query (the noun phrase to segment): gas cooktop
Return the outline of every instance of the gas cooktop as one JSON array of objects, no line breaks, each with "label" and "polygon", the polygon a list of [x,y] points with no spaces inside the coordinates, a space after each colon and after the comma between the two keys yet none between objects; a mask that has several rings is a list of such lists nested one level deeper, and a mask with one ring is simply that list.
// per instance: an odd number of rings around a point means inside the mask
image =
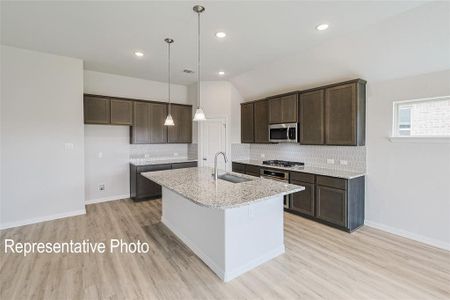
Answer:
[{"label": "gas cooktop", "polygon": [[281,167],[300,167],[304,166],[304,163],[302,162],[296,162],[280,160],[267,160],[262,162],[265,165]]}]

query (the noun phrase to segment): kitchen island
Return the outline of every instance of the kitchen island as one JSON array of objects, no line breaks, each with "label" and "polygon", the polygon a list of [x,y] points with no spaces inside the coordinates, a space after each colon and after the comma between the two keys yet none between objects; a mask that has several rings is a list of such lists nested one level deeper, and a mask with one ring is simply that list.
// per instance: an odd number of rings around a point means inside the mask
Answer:
[{"label": "kitchen island", "polygon": [[304,190],[304,187],[246,175],[232,173],[246,182],[234,183],[220,179],[215,182],[212,173],[212,169],[202,167],[142,173],[143,176],[161,185],[162,189],[162,216],[161,221],[178,237],[224,281],[228,281],[285,252],[284,244],[283,221],[283,196]]}]

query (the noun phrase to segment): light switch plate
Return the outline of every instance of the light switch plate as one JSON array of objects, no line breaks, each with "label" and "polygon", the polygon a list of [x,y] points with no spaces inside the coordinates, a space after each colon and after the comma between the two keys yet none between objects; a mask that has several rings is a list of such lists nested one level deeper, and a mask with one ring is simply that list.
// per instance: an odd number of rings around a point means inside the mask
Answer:
[{"label": "light switch plate", "polygon": [[327,164],[334,164],[335,163],[334,159],[327,159]]},{"label": "light switch plate", "polygon": [[69,142],[65,142],[67,143],[64,143],[64,146],[65,150],[73,150],[74,148],[74,144]]},{"label": "light switch plate", "polygon": [[265,158],[265,154],[263,153],[261,153],[260,156],[261,158]]},{"label": "light switch plate", "polygon": [[343,165],[348,165],[348,161],[346,160],[340,160],[340,164]]}]

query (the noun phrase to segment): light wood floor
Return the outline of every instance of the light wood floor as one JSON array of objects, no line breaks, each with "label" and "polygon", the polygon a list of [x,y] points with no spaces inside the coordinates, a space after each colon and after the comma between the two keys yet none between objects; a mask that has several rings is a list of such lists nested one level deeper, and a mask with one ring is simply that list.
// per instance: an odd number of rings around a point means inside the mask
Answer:
[{"label": "light wood floor", "polygon": [[[197,299],[313,299],[317,298],[336,299],[450,299],[450,253],[373,229],[365,227],[351,235],[290,214],[285,214],[285,237],[286,253],[228,283],[221,282],[214,273],[160,223],[161,201],[135,203],[128,199],[87,206],[87,215],[69,218],[5,230],[0,233],[2,246],[0,268],[1,299]],[[18,241],[63,241],[88,239],[109,242],[109,238],[121,238],[128,241],[143,240],[150,244],[151,252],[147,254],[91,254],[87,255],[67,254],[36,254],[25,257],[18,255],[4,254],[4,238],[12,238]]]}]

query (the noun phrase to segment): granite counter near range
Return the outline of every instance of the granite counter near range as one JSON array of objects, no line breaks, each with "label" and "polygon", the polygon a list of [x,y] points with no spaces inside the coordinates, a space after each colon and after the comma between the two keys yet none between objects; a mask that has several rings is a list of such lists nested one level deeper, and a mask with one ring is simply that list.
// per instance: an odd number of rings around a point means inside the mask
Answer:
[{"label": "granite counter near range", "polygon": [[207,207],[223,209],[241,206],[245,205],[278,195],[282,196],[296,192],[302,191],[304,188],[300,186],[257,177],[240,174],[234,174],[241,177],[248,178],[251,180],[240,183],[233,183],[219,179],[216,183],[212,177],[213,169],[204,167],[202,168],[190,168],[177,170],[142,173],[143,176],[158,184],[171,190],[199,205]]},{"label": "granite counter near range", "polygon": [[251,165],[268,168],[274,169],[278,169],[295,172],[300,172],[318,175],[333,177],[345,179],[352,179],[360,177],[367,175],[365,172],[353,171],[332,169],[316,167],[307,166],[299,167],[285,167],[265,165],[262,161],[256,160],[235,160],[232,162]]}]

